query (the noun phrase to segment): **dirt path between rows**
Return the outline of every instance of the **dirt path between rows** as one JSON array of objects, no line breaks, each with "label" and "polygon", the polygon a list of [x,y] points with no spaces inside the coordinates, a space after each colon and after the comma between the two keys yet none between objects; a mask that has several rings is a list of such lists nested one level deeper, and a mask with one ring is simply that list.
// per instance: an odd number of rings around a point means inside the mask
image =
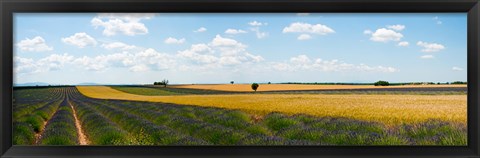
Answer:
[{"label": "dirt path between rows", "polygon": [[77,129],[78,133],[78,140],[80,145],[88,145],[89,143],[89,142],[86,136],[83,131],[83,129],[81,125],[80,121],[77,116],[76,110],[75,109],[68,100],[67,102],[70,106],[72,108],[73,114],[75,121],[75,125]]},{"label": "dirt path between rows", "polygon": [[39,132],[35,134],[35,144],[39,144],[40,139],[43,133],[43,131],[44,131],[48,121],[44,121],[43,124],[44,129],[43,129]]}]

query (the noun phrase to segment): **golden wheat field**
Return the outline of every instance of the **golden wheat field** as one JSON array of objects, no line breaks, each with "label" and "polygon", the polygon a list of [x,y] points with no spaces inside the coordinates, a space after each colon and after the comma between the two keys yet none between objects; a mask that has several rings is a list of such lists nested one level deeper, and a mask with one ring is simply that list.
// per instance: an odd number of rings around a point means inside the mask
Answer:
[{"label": "golden wheat field", "polygon": [[[381,86],[367,85],[313,85],[291,84],[261,84],[257,90],[258,91],[276,91],[299,90],[324,90],[345,89],[369,89],[386,88]],[[173,85],[169,87],[176,88],[201,89],[212,90],[224,91],[241,92],[251,92],[252,90],[250,84],[204,84],[200,85]],[[466,87],[466,85],[404,85],[402,86],[390,86],[387,88],[419,88],[440,87]]]},{"label": "golden wheat field", "polygon": [[467,107],[467,95],[357,95],[353,94],[339,95],[317,94],[244,94],[222,95],[191,95],[169,96],[147,96],[131,94],[119,91],[106,86],[77,86],[77,89],[83,94],[91,98],[106,99],[113,99],[139,101],[159,102],[210,107],[216,107],[230,109],[239,109],[253,114],[264,115],[273,112],[278,112],[292,115],[295,114],[306,114],[323,117],[323,116],[342,117],[368,121],[382,122],[388,125],[395,125],[405,123],[418,123],[432,119],[460,123],[466,123]]}]

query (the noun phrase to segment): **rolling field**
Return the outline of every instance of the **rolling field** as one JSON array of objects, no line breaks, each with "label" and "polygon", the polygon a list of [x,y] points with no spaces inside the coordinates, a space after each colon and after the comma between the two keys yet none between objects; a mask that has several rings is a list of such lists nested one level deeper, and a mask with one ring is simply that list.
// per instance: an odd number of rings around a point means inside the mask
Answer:
[{"label": "rolling field", "polygon": [[[351,95],[346,99],[324,98],[330,95],[306,95],[305,99],[295,95],[286,95],[272,96],[264,94],[266,98],[262,98],[258,95],[251,95],[262,99],[250,100],[250,103],[261,107],[262,105],[254,103],[272,100],[268,97],[281,97],[280,101],[300,104],[302,100],[333,100],[339,110],[348,99],[367,104],[369,106],[351,107],[343,107],[359,115],[374,115],[365,120],[339,116],[318,116],[296,111],[289,113],[266,111],[260,115],[255,114],[243,109],[224,108],[202,105],[203,106],[156,102],[98,99],[88,97],[82,94],[88,93],[98,95],[103,93],[118,97],[141,97],[137,95],[129,94],[107,87],[94,86],[84,87],[37,88],[14,90],[14,134],[13,141],[14,145],[466,145],[466,125],[460,116],[466,108],[466,95],[462,96],[451,95],[445,96],[423,96],[407,99],[411,96],[398,98],[391,96],[395,101],[403,100],[383,109],[371,111],[361,109],[371,106],[375,107],[380,101],[362,95],[358,96]],[[393,123],[387,114],[382,117],[374,116],[391,112],[399,114],[400,108],[394,107],[402,104],[405,109],[413,105],[413,99],[422,104],[415,108],[410,108],[411,111],[404,112],[405,116],[397,115],[398,119],[406,119],[413,116],[412,112],[426,118],[414,121],[410,120],[403,123]],[[142,96],[155,98],[184,97],[200,97],[182,99],[202,99],[200,95],[183,95],[179,96]],[[315,106],[323,106],[328,104],[313,104],[311,111],[322,111]],[[298,105],[290,108],[301,109],[306,105]],[[421,109],[435,114],[420,113]],[[213,97],[221,97],[225,95],[207,95]],[[252,98],[243,98],[229,103]]]},{"label": "rolling field", "polygon": [[84,95],[92,98],[103,99],[111,99],[137,101],[143,101],[169,103],[187,105],[193,105],[205,107],[215,107],[228,109],[241,110],[253,115],[263,116],[273,112],[277,112],[289,115],[304,114],[320,117],[342,117],[364,121],[371,121],[380,122],[389,125],[396,125],[404,123],[418,123],[433,119],[458,123],[466,123],[467,103],[467,95],[352,95],[299,94],[236,94],[214,95],[190,95],[168,96],[150,96],[131,94],[116,90],[112,88],[104,86],[77,86],[78,90]]},{"label": "rolling field", "polygon": [[[337,90],[366,89],[380,89],[387,88],[382,86],[366,85],[313,85],[291,84],[261,84],[257,91],[261,92],[274,91],[280,91],[303,90]],[[204,84],[200,85],[173,85],[169,87],[176,88],[194,89],[213,90],[221,91],[240,92],[252,92],[251,85],[249,84]],[[389,86],[388,89],[405,88],[434,88],[449,87],[447,88],[454,87],[466,87],[466,85],[405,85],[401,86]]]}]

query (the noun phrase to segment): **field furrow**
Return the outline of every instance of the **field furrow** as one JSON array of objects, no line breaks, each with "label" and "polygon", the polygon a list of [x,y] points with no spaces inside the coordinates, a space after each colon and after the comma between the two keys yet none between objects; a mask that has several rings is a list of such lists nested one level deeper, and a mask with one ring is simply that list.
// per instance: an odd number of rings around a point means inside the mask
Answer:
[{"label": "field furrow", "polygon": [[44,145],[79,145],[78,139],[78,135],[77,130],[75,126],[75,121],[72,108],[68,104],[68,98],[66,95],[65,97],[55,113],[46,125],[45,130],[40,138],[39,144]]},{"label": "field furrow", "polygon": [[73,89],[70,89],[71,97],[71,103],[77,111],[78,117],[81,122],[86,136],[88,137],[91,144],[102,145],[127,145],[131,142],[130,140],[129,133],[123,130],[116,124],[110,120],[102,114],[91,107],[82,102],[76,94]]}]

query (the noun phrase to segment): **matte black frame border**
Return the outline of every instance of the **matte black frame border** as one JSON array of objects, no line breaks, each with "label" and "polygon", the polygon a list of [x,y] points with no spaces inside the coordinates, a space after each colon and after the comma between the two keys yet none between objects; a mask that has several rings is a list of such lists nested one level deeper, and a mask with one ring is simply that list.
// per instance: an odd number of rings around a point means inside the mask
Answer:
[{"label": "matte black frame border", "polygon": [[[479,106],[479,94],[480,87],[479,80],[480,54],[479,49],[480,39],[480,6],[478,0],[137,0],[41,0],[0,0],[0,18],[1,23],[0,36],[0,48],[1,52],[0,61],[0,154],[4,157],[223,157],[227,156],[232,157],[370,157],[374,156],[387,157],[409,157],[414,156],[429,157],[476,158],[480,157]],[[336,13],[340,12],[359,13],[367,12],[378,13],[386,12],[395,13],[450,12],[461,12],[468,13],[468,70],[468,147],[403,146],[379,146],[371,147],[353,146],[349,147],[341,146],[337,147],[333,146],[321,147],[304,146],[276,147],[269,146],[211,147],[200,146],[190,147],[114,146],[72,146],[66,147],[38,146],[12,146],[11,117],[13,61],[13,15],[16,12],[151,12],[251,12],[257,13],[266,12],[325,12]]]}]

